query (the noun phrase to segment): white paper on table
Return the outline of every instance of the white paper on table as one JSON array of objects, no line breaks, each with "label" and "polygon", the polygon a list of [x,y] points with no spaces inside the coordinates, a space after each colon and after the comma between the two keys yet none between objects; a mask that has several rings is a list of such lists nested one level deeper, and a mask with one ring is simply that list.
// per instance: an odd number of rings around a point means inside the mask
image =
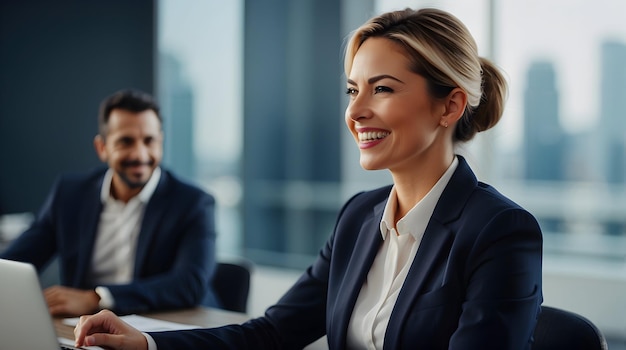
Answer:
[{"label": "white paper on table", "polygon": [[[142,332],[152,332],[176,330],[183,330],[188,329],[201,328],[200,326],[173,322],[156,319],[133,314],[129,315],[125,315],[120,317],[122,320],[138,330]],[[63,323],[70,326],[76,326],[80,318],[76,317],[77,318],[67,318],[63,320]]]}]

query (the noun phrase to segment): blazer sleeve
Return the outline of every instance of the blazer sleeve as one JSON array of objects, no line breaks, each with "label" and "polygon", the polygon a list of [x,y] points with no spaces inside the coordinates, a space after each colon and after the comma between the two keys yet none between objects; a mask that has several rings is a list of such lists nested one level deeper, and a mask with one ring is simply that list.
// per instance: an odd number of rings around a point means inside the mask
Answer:
[{"label": "blazer sleeve", "polygon": [[21,234],[9,245],[5,251],[0,254],[0,258],[31,263],[40,271],[49,263],[56,252],[57,248],[54,209],[56,205],[60,184],[58,179],[52,188],[34,221],[26,231]]},{"label": "blazer sleeve", "polygon": [[114,299],[113,311],[122,314],[191,307],[203,303],[207,305],[218,307],[219,305],[210,286],[216,265],[215,256],[216,235],[214,221],[215,199],[211,196],[203,192],[198,196],[186,198],[184,206],[180,203],[171,203],[167,210],[151,214],[159,218],[151,218],[153,227],[148,228],[150,239],[138,242],[137,254],[141,254],[145,257],[136,259],[143,265],[130,284],[106,285]]},{"label": "blazer sleeve", "polygon": [[[320,251],[316,260],[303,274],[298,280],[280,299],[277,303],[267,309],[264,316],[249,321],[241,325],[230,325],[216,328],[150,333],[158,346],[159,350],[172,349],[256,349],[301,349],[325,335],[326,330],[330,266],[337,232],[334,232]],[[354,197],[345,204],[339,214],[338,223],[349,204],[353,201]]]},{"label": "blazer sleeve", "polygon": [[150,333],[158,346],[159,350],[170,349],[256,349],[300,349],[325,335],[326,302],[328,256],[330,244],[327,244],[316,261],[285,294],[276,304],[267,309],[264,317],[255,318],[241,325],[231,325],[215,328],[190,330],[186,331],[160,332]]}]

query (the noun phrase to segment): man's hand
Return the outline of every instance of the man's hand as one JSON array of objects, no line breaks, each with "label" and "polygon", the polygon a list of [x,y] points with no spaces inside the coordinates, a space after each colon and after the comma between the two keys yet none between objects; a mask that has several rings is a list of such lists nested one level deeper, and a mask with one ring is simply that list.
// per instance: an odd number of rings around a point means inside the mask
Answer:
[{"label": "man's hand", "polygon": [[70,317],[79,316],[87,314],[91,314],[99,310],[99,295],[93,290],[82,290],[60,286],[53,286],[44,290],[44,297],[47,303],[51,316],[63,316]]},{"label": "man's hand", "polygon": [[79,321],[74,330],[74,333],[77,347],[86,346],[100,346],[108,349],[129,350],[148,350],[148,345],[146,337],[139,331],[123,321],[112,312],[108,310],[103,310],[96,314],[89,316],[81,316]]}]

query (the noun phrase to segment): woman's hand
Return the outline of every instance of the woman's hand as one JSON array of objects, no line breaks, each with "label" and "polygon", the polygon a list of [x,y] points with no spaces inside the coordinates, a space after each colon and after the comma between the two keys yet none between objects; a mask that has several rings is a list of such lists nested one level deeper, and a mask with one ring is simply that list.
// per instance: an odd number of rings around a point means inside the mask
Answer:
[{"label": "woman's hand", "polygon": [[147,340],[143,334],[123,321],[111,311],[107,310],[103,310],[93,315],[87,316],[81,316],[79,321],[74,330],[74,333],[77,347],[84,346],[99,346],[112,349],[127,350],[148,350],[148,345]]}]

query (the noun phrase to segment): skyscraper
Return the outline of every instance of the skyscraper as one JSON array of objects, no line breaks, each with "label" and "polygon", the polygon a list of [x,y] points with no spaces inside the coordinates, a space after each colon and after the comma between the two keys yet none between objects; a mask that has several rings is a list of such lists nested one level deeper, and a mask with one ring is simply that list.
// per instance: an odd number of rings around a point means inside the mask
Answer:
[{"label": "skyscraper", "polygon": [[601,167],[608,183],[613,184],[626,184],[626,111],[623,106],[626,101],[626,43],[608,40],[601,44],[600,112],[600,124],[598,129],[601,151]]},{"label": "skyscraper", "polygon": [[564,163],[564,134],[559,122],[559,98],[556,83],[556,76],[553,64],[547,61],[535,61],[529,68],[527,76],[527,87],[524,94],[524,139],[525,179],[529,180],[552,181],[563,181]]},{"label": "skyscraper", "polygon": [[160,67],[159,101],[163,118],[163,125],[165,134],[164,141],[164,156],[163,163],[181,176],[189,180],[196,180],[196,162],[194,148],[194,113],[193,109],[194,95],[190,83],[183,73],[183,64],[173,55],[166,53],[160,53]]},{"label": "skyscraper", "polygon": [[[600,114],[598,131],[598,140],[600,169],[609,185],[626,185],[626,112],[623,105],[626,100],[626,43],[612,40],[606,40],[601,45],[600,107]],[[604,223],[606,232],[613,234],[622,234],[626,228],[622,220],[610,221]]]}]

